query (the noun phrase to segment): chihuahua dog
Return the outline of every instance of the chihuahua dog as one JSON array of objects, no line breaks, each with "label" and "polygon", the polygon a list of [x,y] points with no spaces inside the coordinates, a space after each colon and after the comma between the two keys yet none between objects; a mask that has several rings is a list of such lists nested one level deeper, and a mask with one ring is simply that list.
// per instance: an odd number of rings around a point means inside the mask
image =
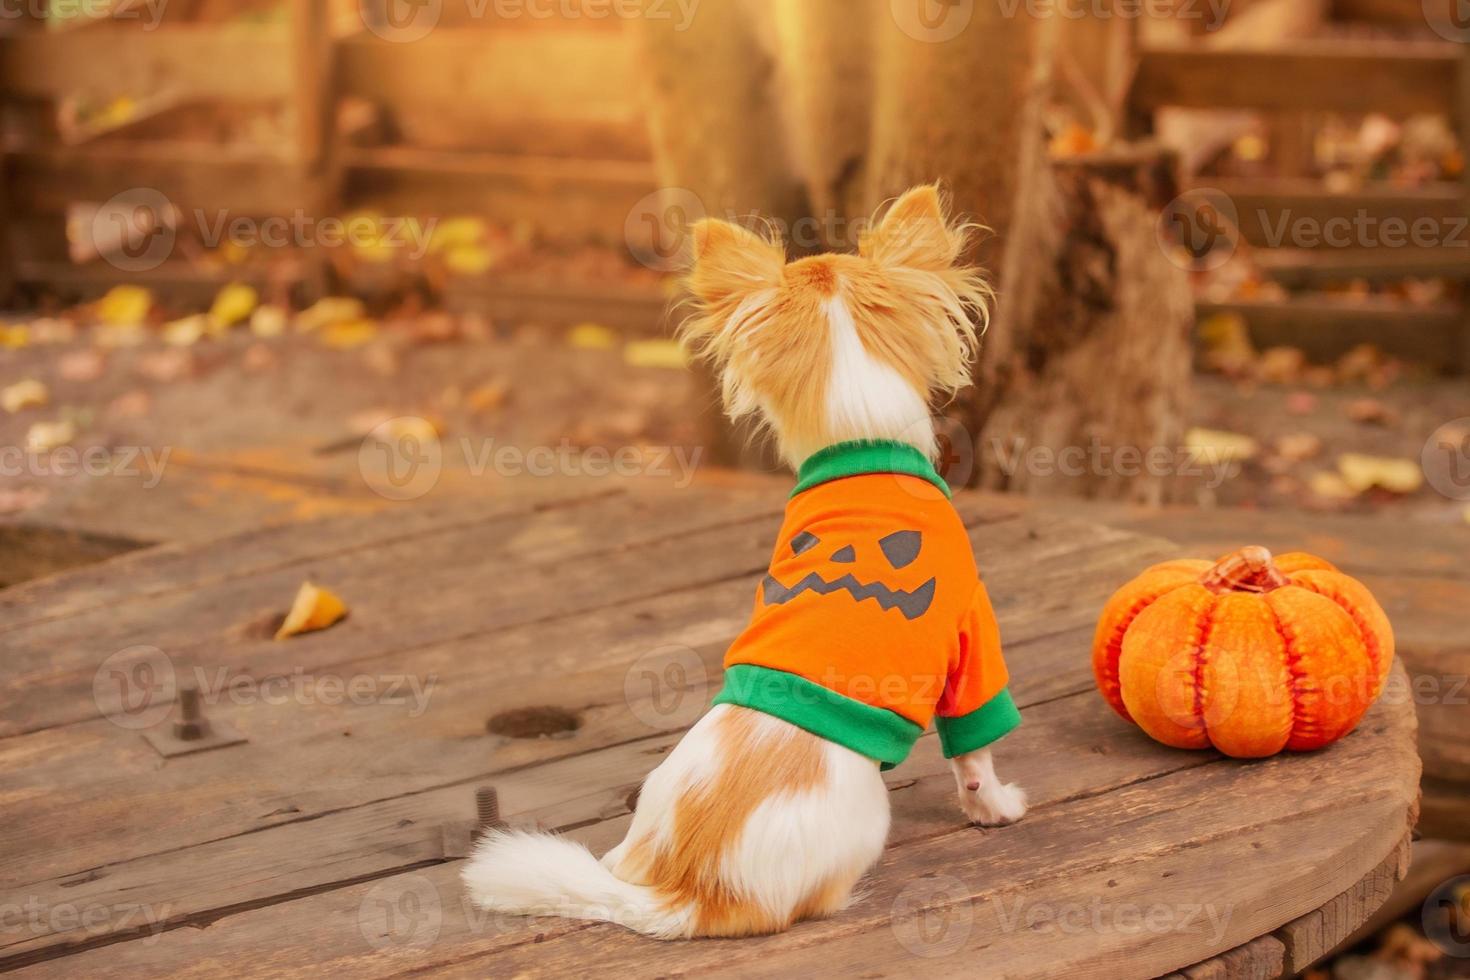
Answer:
[{"label": "chihuahua dog", "polygon": [[578,843],[545,833],[492,832],[481,839],[462,873],[473,902],[491,910],[611,921],[659,939],[769,934],[841,910],[883,850],[891,818],[882,770],[901,762],[931,720],[954,773],[962,811],[973,823],[1001,826],[1025,815],[1025,793],[997,779],[988,745],[1018,725],[994,616],[964,529],[932,462],[937,452],[930,399],[966,385],[978,321],[983,323],[989,293],[977,270],[958,265],[968,229],[947,219],[935,186],[921,186],[904,194],[864,236],[857,255],[826,254],[787,263],[782,246],[732,223],[706,219],[693,227],[695,262],[688,284],[698,310],[681,328],[685,341],[716,364],[730,416],[760,415],[798,475],[769,569],[757,590],[753,620],[725,655],[725,684],[711,708],[644,782],[626,838],[599,860]]}]

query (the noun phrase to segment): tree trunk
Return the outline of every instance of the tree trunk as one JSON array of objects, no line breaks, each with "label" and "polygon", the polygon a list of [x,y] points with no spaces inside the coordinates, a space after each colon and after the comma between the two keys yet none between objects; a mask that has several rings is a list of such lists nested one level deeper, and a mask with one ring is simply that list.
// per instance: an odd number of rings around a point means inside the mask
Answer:
[{"label": "tree trunk", "polygon": [[855,251],[862,225],[868,216],[866,175],[873,83],[872,40],[886,4],[867,0],[776,0],[776,26],[788,104],[788,126],[792,147],[813,208],[813,234],[806,234],[804,225],[796,229],[799,249]]},{"label": "tree trunk", "polygon": [[1173,158],[1152,146],[1119,149],[1055,163],[1060,227],[1065,229],[1049,262],[1039,262],[1029,270],[1036,303],[1024,330],[1010,337],[1008,363],[995,373],[1002,386],[978,428],[981,484],[1035,495],[1122,498],[1158,504],[1178,482],[1185,405],[1190,381],[1193,301],[1186,274],[1169,261],[1155,236],[1159,209],[1175,196]]},{"label": "tree trunk", "polygon": [[[671,4],[650,0],[644,15],[628,20],[637,60],[662,200],[651,203],[652,222],[629,221],[630,237],[639,223],[680,238],[690,222],[705,215],[740,221],[756,216],[774,220],[783,231],[808,212],[804,191],[789,153],[776,88],[777,73],[771,0],[726,0],[702,5],[686,25],[670,14]],[[713,377],[701,366],[696,369],[700,389],[708,393],[700,404],[698,425],[712,462],[764,469],[774,468],[774,455],[752,441],[749,430],[729,427],[723,415]],[[678,266],[688,245],[680,240],[670,269]],[[656,243],[660,255],[668,254],[667,243]],[[646,244],[629,240],[635,254]]]},{"label": "tree trunk", "polygon": [[[975,254],[997,289],[997,302],[974,372],[975,382],[947,410],[975,449],[973,472],[950,474],[985,486],[1033,493],[1161,499],[1169,477],[1132,464],[1132,448],[1122,466],[1110,457],[1119,447],[1178,447],[1189,374],[1189,333],[1194,316],[1185,272],[1171,265],[1155,239],[1155,207],[1169,200],[1157,150],[1055,164],[1048,158],[1043,114],[1050,99],[1056,18],[1005,17],[1000,5],[959,2],[945,8],[971,18],[956,34],[942,21],[886,25],[880,30],[868,201],[874,206],[916,183],[940,179],[950,191],[954,208],[992,230]],[[1109,458],[1099,462],[1092,446],[1109,449]],[[924,0],[918,7],[934,14],[937,2]],[[1083,452],[1081,468],[1070,465]]]}]

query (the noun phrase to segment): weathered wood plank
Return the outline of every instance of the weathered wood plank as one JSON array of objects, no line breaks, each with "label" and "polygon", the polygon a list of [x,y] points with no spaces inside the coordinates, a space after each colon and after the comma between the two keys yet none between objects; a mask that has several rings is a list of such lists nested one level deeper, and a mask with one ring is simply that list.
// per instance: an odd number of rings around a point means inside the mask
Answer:
[{"label": "weathered wood plank", "polygon": [[[792,975],[792,971],[905,975],[914,968],[967,976],[993,962],[1010,974],[1050,976],[1067,967],[1104,975],[1109,969],[1130,973],[1168,970],[1190,961],[1178,958],[1215,941],[1228,948],[1249,938],[1241,918],[1268,919],[1291,905],[1279,892],[1282,879],[1325,892],[1341,874],[1342,812],[1284,813],[1280,792],[1264,808],[1257,806],[1263,769],[1311,764],[1298,755],[1255,766],[1224,762],[1094,797],[1039,809],[1019,825],[994,832],[963,831],[889,850],[868,896],[859,905],[827,923],[806,923],[782,936],[753,940],[660,945],[609,926],[479,915],[461,904],[452,865],[333,892],[218,923],[212,938],[187,930],[162,937],[170,965],[230,960],[255,964],[262,973],[290,959],[281,946],[308,949],[323,968],[378,973],[433,966],[454,975],[577,970],[579,963],[643,974],[722,970],[747,975]],[[381,913],[368,915],[367,934],[351,931],[362,908],[409,892],[438,906],[433,937],[415,933],[401,921],[389,930]],[[938,927],[926,931],[937,948],[915,952],[900,945],[905,890],[937,878],[941,886],[919,896],[940,899]],[[1115,918],[1097,936],[1057,927],[1056,913],[1090,908],[1099,903]],[[1174,910],[1179,931],[1152,935],[1122,917],[1158,906]],[[968,949],[945,948],[944,900],[971,912],[958,940]],[[613,844],[626,824],[616,821],[573,832],[596,850]],[[1405,787],[1395,785],[1388,806],[1364,808],[1383,815],[1382,825],[1405,825]],[[156,961],[133,942],[114,949],[110,962],[142,968]],[[1183,912],[1214,902],[1215,925],[1201,913],[1184,922]],[[1239,830],[1235,835],[1207,833],[1218,815]],[[1301,877],[1279,877],[1284,852]],[[1394,766],[1412,751],[1406,739],[1397,739]],[[1368,770],[1387,761],[1379,757],[1348,777],[1368,780]],[[1041,930],[1025,927],[1031,909],[1041,910]],[[1364,811],[1364,834],[1379,829]],[[1156,852],[1143,841],[1174,841]],[[1101,946],[1107,950],[1104,960],[1089,959]],[[1239,900],[1241,887],[1254,890],[1249,900]],[[1357,734],[1332,751],[1343,753]]]},{"label": "weathered wood plank", "polygon": [[126,146],[32,149],[9,154],[8,164],[14,201],[23,202],[27,213],[62,213],[75,202],[103,202],[121,193],[142,188],[157,190],[181,215],[180,220],[190,228],[211,235],[222,228],[220,222],[242,217],[286,214],[307,204],[300,178],[282,154],[265,149],[229,150],[207,144],[159,141]]},{"label": "weathered wood plank", "polygon": [[[172,929],[229,908],[294,900],[297,894],[359,878],[389,874],[445,858],[443,827],[466,827],[472,808],[472,787],[465,784],[408,795],[261,831],[107,866],[95,874],[49,881],[27,889],[45,907],[61,903],[110,908],[132,901],[169,909],[159,926]],[[1087,761],[1087,765],[1049,766],[1026,776],[1032,806],[1038,808],[1205,763],[1211,756],[1175,752],[1156,746],[1119,722],[1090,690],[1026,710],[1026,724],[997,750],[1002,771],[1023,769],[1027,758],[1048,753]],[[503,814],[513,823],[563,829],[614,820],[626,813],[628,795],[682,734],[676,731],[496,776]],[[896,809],[890,847],[955,829],[960,818],[953,802],[953,783],[932,734],[923,739],[912,758],[888,776]],[[68,933],[15,936],[0,947],[0,966],[8,966],[64,944],[95,942],[104,931],[75,929]],[[260,859],[265,852],[278,856],[268,863]],[[212,869],[207,877],[197,874],[200,866]]]},{"label": "weathered wood plank", "polygon": [[1196,307],[1200,319],[1219,314],[1240,315],[1248,324],[1252,340],[1260,347],[1289,346],[1300,348],[1315,362],[1331,361],[1358,344],[1372,343],[1395,356],[1448,373],[1458,369],[1460,352],[1457,344],[1462,313],[1458,305],[1447,303],[1420,306],[1396,300],[1370,297],[1350,299],[1329,294],[1297,296],[1284,300],[1241,300],[1197,303]]},{"label": "weathered wood plank", "polygon": [[191,24],[162,26],[152,30],[128,30],[124,38],[114,31],[52,31],[26,32],[0,37],[0,97],[52,99],[79,94],[99,100],[125,95],[136,96],[173,91],[198,99],[236,99],[256,101],[288,97],[293,91],[286,32],[273,26]]},{"label": "weathered wood plank", "polygon": [[1334,191],[1316,179],[1287,177],[1263,179],[1211,178],[1206,186],[1225,195],[1235,209],[1242,238],[1258,248],[1305,249],[1314,256],[1353,256],[1363,249],[1392,249],[1397,255],[1389,261],[1409,262],[1417,249],[1442,248],[1462,257],[1470,247],[1470,230],[1465,229],[1460,187],[1450,181],[1409,188],[1372,182],[1351,191]]},{"label": "weathered wood plank", "polygon": [[[433,712],[415,718],[401,704],[321,704],[321,697],[286,698],[279,704],[211,697],[209,712],[252,738],[252,744],[231,748],[230,765],[222,770],[204,757],[180,759],[161,770],[139,739],[100,754],[117,739],[107,723],[5,740],[15,758],[41,759],[20,775],[17,788],[64,786],[39,800],[36,827],[0,829],[0,842],[14,831],[36,846],[45,840],[67,841],[68,867],[56,868],[45,846],[4,869],[4,881],[37,880],[127,856],[104,828],[109,800],[124,787],[146,777],[155,792],[133,807],[148,829],[129,839],[129,855],[182,846],[188,840],[254,830],[426,786],[440,785],[647,735],[648,721],[625,713],[630,667],[641,655],[671,644],[697,648],[712,679],[724,647],[745,623],[755,572],[749,579],[734,577],[720,589],[698,590],[559,622],[543,622],[497,635],[492,645],[473,637],[442,645],[306,674],[305,680],[394,677],[409,673],[434,689]],[[1031,669],[1017,674],[1012,687],[1028,703],[1073,693],[1090,685],[1088,660],[1074,656],[1085,644],[1106,589],[1079,590],[1066,574],[1052,582],[1033,572],[1026,575],[1028,596],[1067,595],[1092,607],[1067,618],[1076,629],[1058,633],[1058,616],[1014,617],[1015,602],[997,597],[997,611]],[[537,703],[561,706],[579,713],[583,725],[570,740],[496,740],[483,738],[485,719],[499,711]],[[244,773],[268,786],[276,758],[270,742],[290,741],[304,793],[239,794]],[[353,732],[352,753],[367,752],[370,760],[347,785],[334,780],[344,749],[343,731]],[[1103,553],[1115,556],[1111,578],[1140,563],[1138,554],[1109,543]],[[424,737],[448,740],[426,765],[420,743],[407,743]],[[999,597],[1012,590],[999,570],[991,578]],[[202,677],[207,690],[221,682],[212,667]],[[200,812],[213,813],[207,831],[191,819]],[[712,686],[693,695],[696,708],[713,692]],[[586,650],[588,635],[601,637],[602,647]],[[693,721],[687,712],[674,719],[676,727]],[[253,683],[264,675],[238,675]]]},{"label": "weathered wood plank", "polygon": [[[161,650],[178,665],[229,663],[261,676],[344,663],[386,652],[420,647],[454,636],[472,636],[539,619],[757,571],[768,561],[779,504],[735,501],[728,512],[679,510],[628,498],[606,512],[569,511],[566,523],[545,521],[517,527],[512,517],[449,534],[425,534],[384,544],[366,561],[358,548],[183,591],[164,592],[77,617],[39,622],[8,632],[0,733],[12,733],[88,718],[95,673],[108,656],[137,647]],[[338,591],[355,611],[331,630],[282,642],[272,641],[270,623],[284,614],[303,579],[313,579]],[[412,568],[417,588],[405,592],[397,575]]]},{"label": "weathered wood plank", "polygon": [[1404,878],[1409,864],[1411,836],[1407,833],[1379,866],[1321,907],[1284,925],[1272,934],[1284,945],[1283,975],[1298,975],[1333,950],[1389,898],[1396,883]]},{"label": "weathered wood plank", "polygon": [[1371,111],[1403,116],[1419,112],[1447,114],[1452,110],[1453,80],[1457,51],[1449,44],[1333,40],[1329,41],[1296,41],[1270,49],[1242,50],[1209,50],[1186,46],[1143,50],[1132,92],[1133,102],[1144,111],[1168,106],[1202,109],[1306,110],[1363,114]]},{"label": "weathered wood plank", "polygon": [[[569,969],[576,963],[597,962],[600,969],[778,976],[823,972],[904,975],[921,956],[925,974],[1035,976],[1161,974],[1237,946],[1323,904],[1376,867],[1405,834],[1416,789],[1412,713],[1380,704],[1365,725],[1331,750],[1342,799],[1306,801],[1292,787],[1318,764],[1312,756],[1286,756],[1244,765],[1226,760],[1032,814],[1024,821],[969,844],[963,831],[888,851],[863,902],[832,919],[754,941],[708,941],[695,946],[653,943],[622,930],[599,925],[456,964],[446,976],[472,976],[492,965],[498,971]],[[1144,910],[1162,906],[1179,925],[1183,909],[1213,905],[1224,928],[1201,936],[1199,916],[1190,920],[1196,931],[1127,927],[1064,929],[1055,916],[1096,903],[1137,923]],[[941,915],[972,911],[977,928],[924,943],[919,951],[896,942],[916,887]],[[1051,927],[1032,928],[1026,909],[1040,909]],[[943,875],[942,890],[925,884]]]},{"label": "weathered wood plank", "polygon": [[396,43],[365,33],[341,41],[337,46],[340,94],[373,100],[402,113],[448,104],[470,109],[485,117],[531,121],[539,119],[603,121],[637,116],[632,50],[621,34],[598,32],[492,32],[449,28],[439,29],[410,43]]}]

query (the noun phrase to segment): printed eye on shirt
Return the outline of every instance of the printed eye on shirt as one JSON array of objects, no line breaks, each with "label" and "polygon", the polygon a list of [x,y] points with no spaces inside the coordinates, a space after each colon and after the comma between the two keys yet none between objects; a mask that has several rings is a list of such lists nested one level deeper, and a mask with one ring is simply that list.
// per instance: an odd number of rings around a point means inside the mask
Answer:
[{"label": "printed eye on shirt", "polygon": [[1021,720],[1006,687],[1008,679],[993,611],[977,572],[968,537],[941,478],[918,450],[898,442],[843,443],[818,453],[802,466],[768,569],[759,586],[751,622],[726,653],[726,684],[715,700],[764,711],[891,766],[904,759],[929,722],[935,721],[945,754],[950,757],[982,747],[1012,730]]}]

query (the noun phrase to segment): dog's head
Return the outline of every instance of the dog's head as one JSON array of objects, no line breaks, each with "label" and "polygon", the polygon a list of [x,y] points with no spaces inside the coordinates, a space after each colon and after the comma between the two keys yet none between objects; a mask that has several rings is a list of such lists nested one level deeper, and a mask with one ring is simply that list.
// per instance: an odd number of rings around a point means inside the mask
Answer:
[{"label": "dog's head", "polygon": [[857,255],[825,254],[787,263],[782,245],[734,224],[710,218],[693,226],[695,264],[687,282],[699,310],[680,329],[685,342],[714,363],[720,374],[726,410],[734,418],[759,412],[777,436],[784,457],[793,465],[827,444],[856,439],[903,439],[933,453],[928,404],[936,393],[951,394],[968,383],[978,320],[983,323],[989,291],[976,269],[956,264],[966,243],[966,228],[947,220],[936,187],[923,185],[905,193],[863,237]]}]

